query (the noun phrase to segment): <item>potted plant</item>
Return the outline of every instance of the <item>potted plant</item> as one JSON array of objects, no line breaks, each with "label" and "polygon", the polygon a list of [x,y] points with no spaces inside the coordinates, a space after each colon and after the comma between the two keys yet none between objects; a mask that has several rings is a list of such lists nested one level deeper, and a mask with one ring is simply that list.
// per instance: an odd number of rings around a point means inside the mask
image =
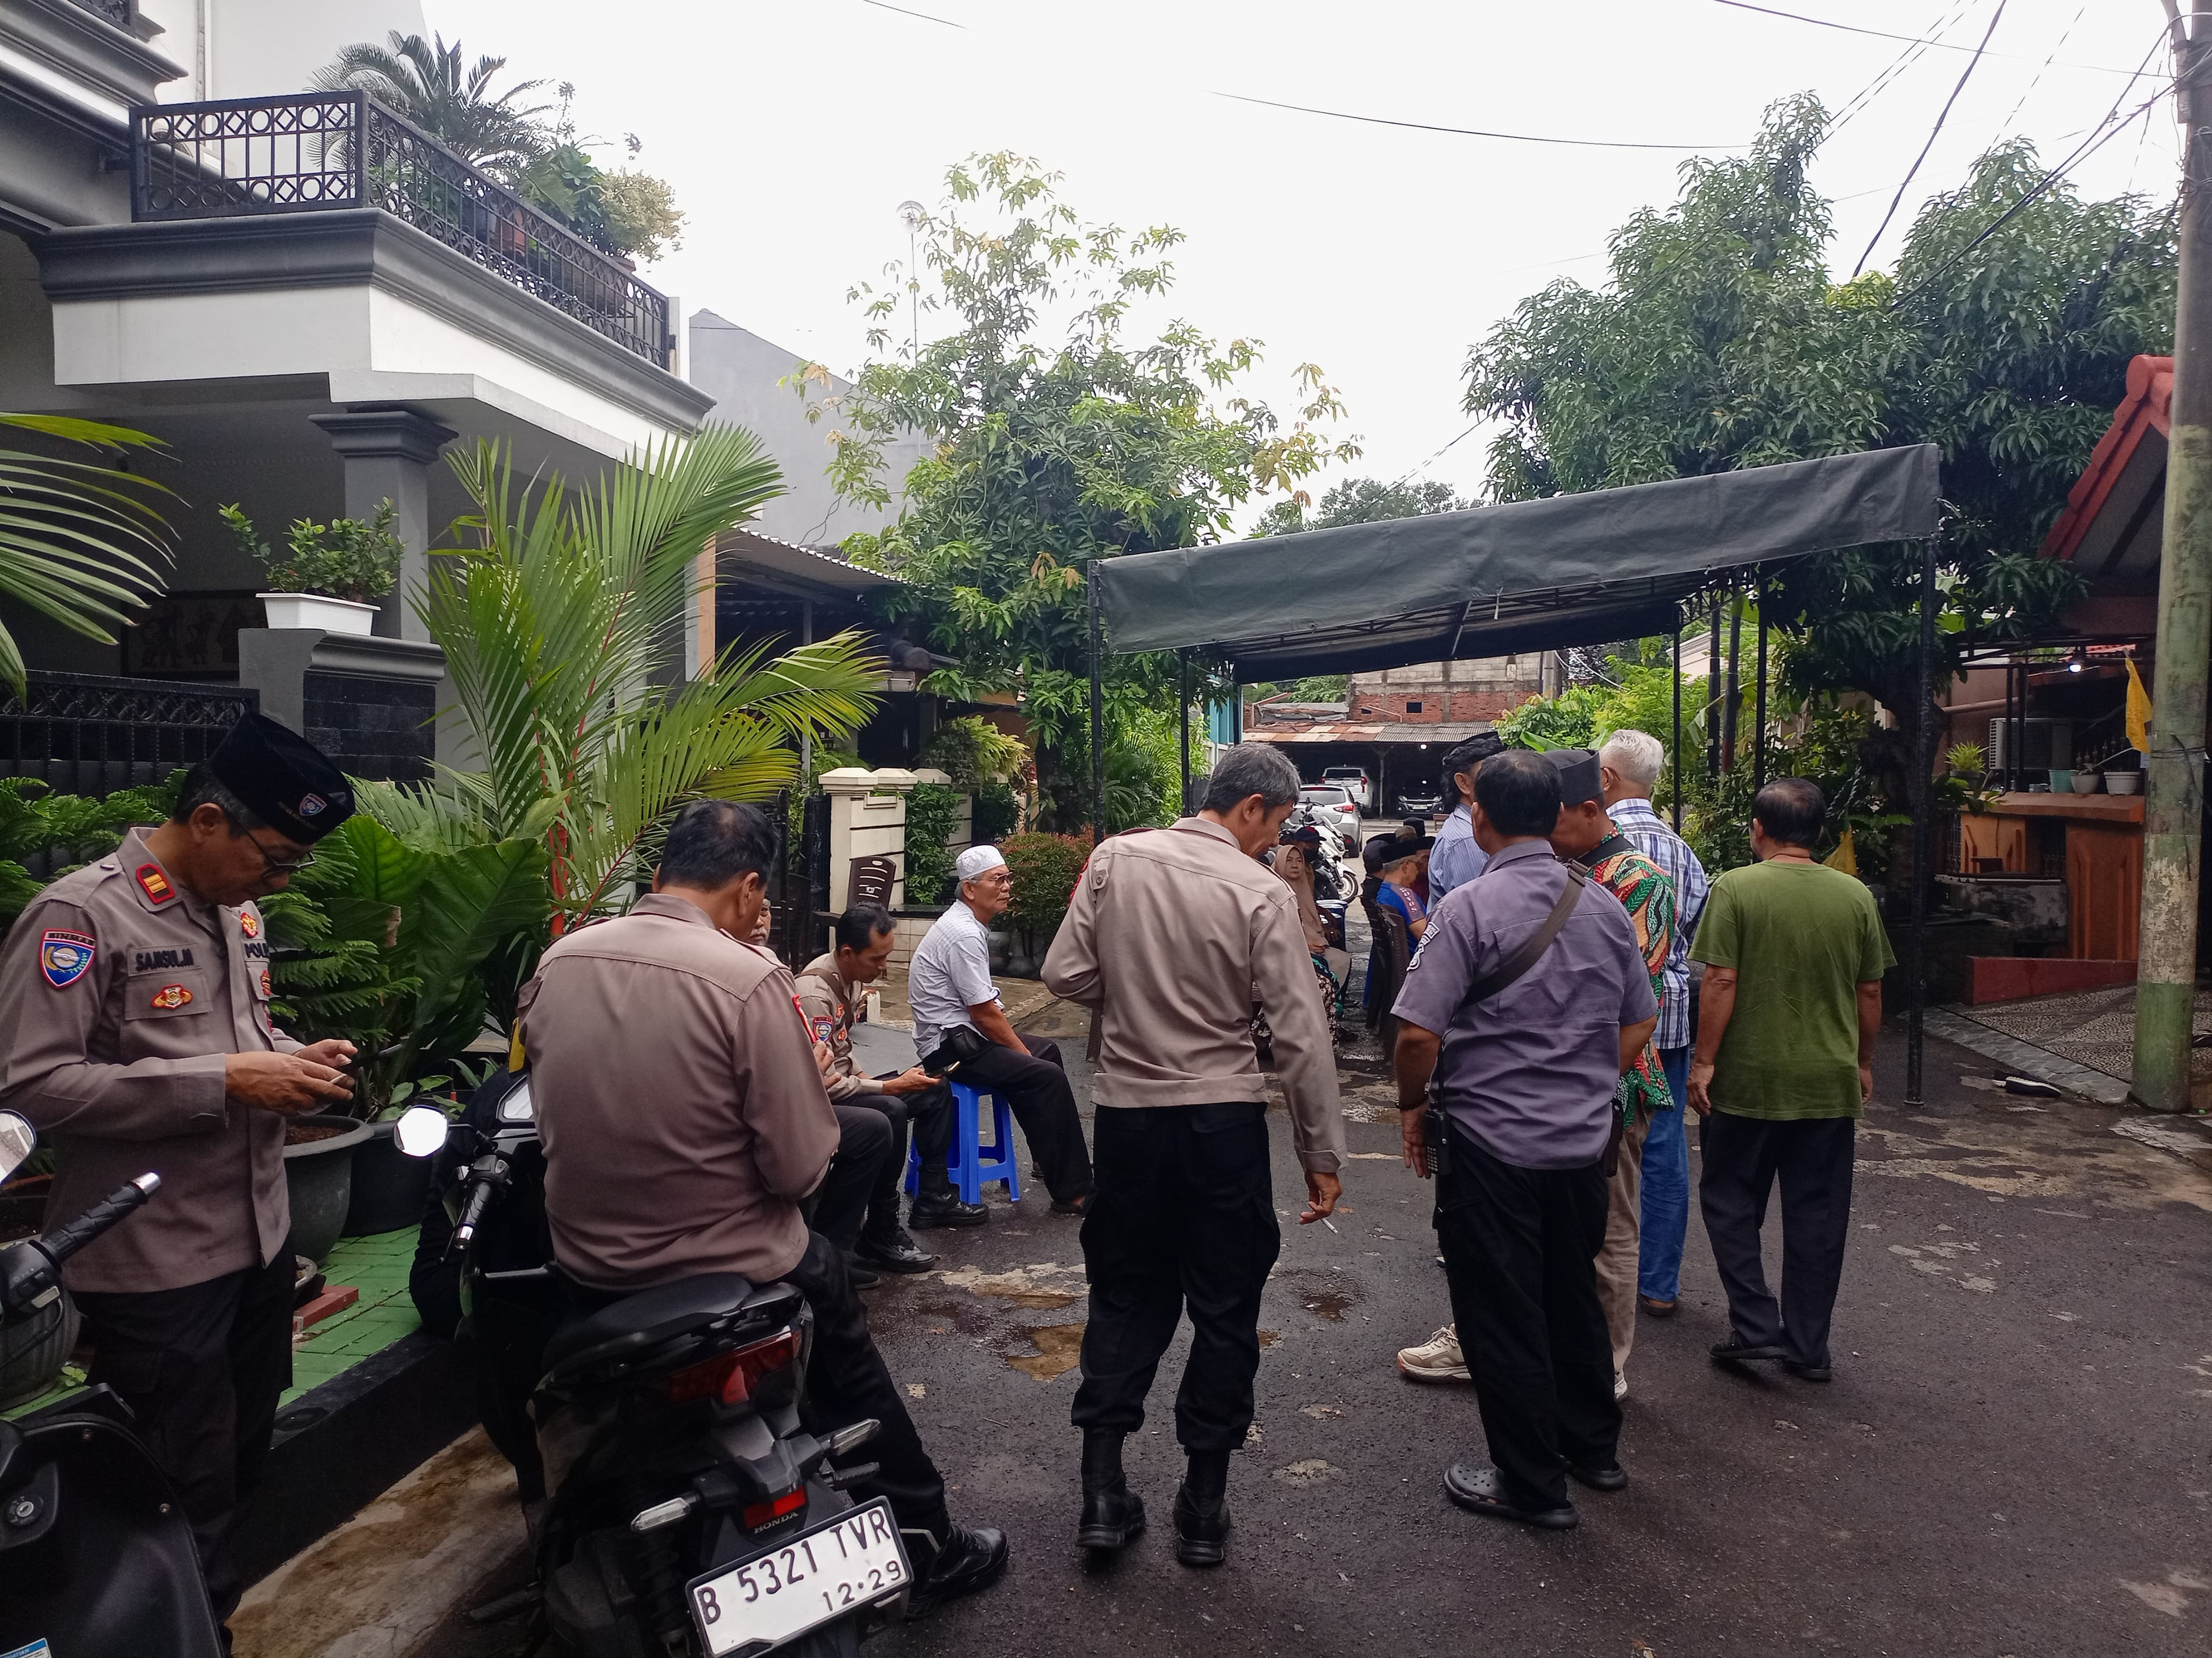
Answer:
[{"label": "potted plant", "polygon": [[264,566],[270,590],[258,593],[271,629],[319,628],[331,633],[369,635],[381,600],[393,590],[406,549],[391,530],[396,508],[387,497],[368,521],[340,517],[325,525],[302,519],[291,523],[284,550],[278,552],[259,538],[253,525],[235,502],[221,507],[220,514],[240,549]]}]

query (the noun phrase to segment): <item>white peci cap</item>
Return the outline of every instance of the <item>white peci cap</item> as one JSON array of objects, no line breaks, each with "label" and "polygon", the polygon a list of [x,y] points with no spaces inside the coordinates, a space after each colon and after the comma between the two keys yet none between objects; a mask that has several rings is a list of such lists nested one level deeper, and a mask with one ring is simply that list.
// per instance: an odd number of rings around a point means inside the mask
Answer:
[{"label": "white peci cap", "polygon": [[977,878],[991,870],[1004,866],[1006,860],[994,846],[975,845],[964,849],[957,857],[955,865],[956,878],[963,883]]}]

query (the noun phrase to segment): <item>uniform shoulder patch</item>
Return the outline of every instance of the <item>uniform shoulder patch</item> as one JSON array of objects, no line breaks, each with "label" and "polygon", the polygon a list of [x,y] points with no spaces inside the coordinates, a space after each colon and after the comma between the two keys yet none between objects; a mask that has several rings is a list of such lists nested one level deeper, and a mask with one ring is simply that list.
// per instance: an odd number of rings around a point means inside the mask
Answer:
[{"label": "uniform shoulder patch", "polygon": [[242,935],[247,939],[257,938],[262,931],[262,923],[258,914],[252,908],[247,907],[240,909],[238,919]]},{"label": "uniform shoulder patch", "polygon": [[157,905],[166,904],[175,897],[175,890],[158,865],[149,861],[138,865],[134,873],[134,879],[150,902]]},{"label": "uniform shoulder patch", "polygon": [[40,969],[50,986],[57,989],[66,988],[89,971],[96,956],[97,940],[90,935],[69,930],[48,929],[43,932],[39,950]]}]

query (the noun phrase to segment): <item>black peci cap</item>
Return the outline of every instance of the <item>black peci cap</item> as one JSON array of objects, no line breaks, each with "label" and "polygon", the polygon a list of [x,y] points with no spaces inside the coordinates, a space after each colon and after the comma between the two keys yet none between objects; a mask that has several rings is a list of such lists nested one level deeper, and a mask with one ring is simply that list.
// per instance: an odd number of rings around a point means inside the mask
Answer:
[{"label": "black peci cap", "polygon": [[206,764],[215,777],[270,826],[295,841],[312,844],[353,815],[354,794],[345,776],[322,751],[286,726],[258,713],[248,713],[238,722],[209,756]]},{"label": "black peci cap", "polygon": [[1583,749],[1560,749],[1547,751],[1546,756],[1559,772],[1562,806],[1572,806],[1595,800],[1601,801],[1604,794],[1600,762],[1595,751]]},{"label": "black peci cap", "polygon": [[1369,874],[1379,874],[1381,871],[1433,847],[1433,838],[1425,836],[1411,841],[1400,839],[1393,835],[1379,835],[1369,840],[1362,848],[1362,863]]}]

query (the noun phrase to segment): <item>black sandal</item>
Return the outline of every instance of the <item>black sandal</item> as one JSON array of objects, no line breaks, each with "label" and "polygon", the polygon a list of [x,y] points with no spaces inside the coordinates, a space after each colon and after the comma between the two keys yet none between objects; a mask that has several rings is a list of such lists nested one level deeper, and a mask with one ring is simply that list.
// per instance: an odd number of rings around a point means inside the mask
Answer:
[{"label": "black sandal", "polygon": [[1526,1509],[1507,1501],[1504,1494],[1501,1479],[1495,1467],[1481,1467],[1463,1460],[1449,1467],[1443,1479],[1446,1496],[1456,1505],[1471,1512],[1547,1529],[1571,1529],[1578,1524],[1578,1514],[1571,1503],[1547,1509]]}]

